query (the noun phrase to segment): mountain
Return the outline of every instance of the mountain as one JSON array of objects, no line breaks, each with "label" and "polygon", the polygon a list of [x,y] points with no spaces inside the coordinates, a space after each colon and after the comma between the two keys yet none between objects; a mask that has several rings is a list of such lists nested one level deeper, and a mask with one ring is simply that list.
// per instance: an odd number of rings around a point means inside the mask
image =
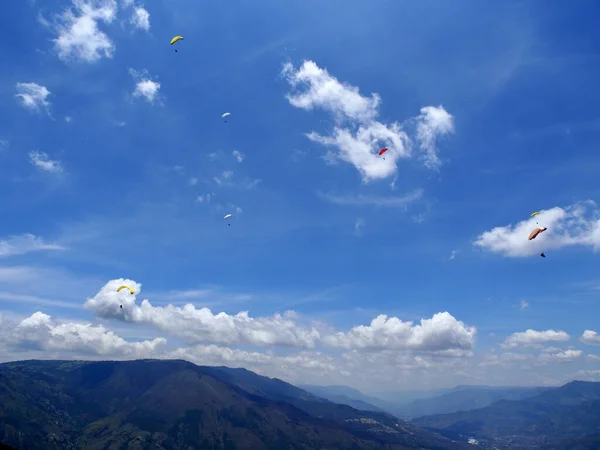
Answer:
[{"label": "mountain", "polygon": [[458,386],[443,394],[434,397],[416,400],[409,403],[392,408],[390,411],[399,417],[404,418],[408,418],[439,414],[448,414],[460,411],[466,411],[481,408],[492,404],[501,400],[521,400],[536,395],[553,388],[541,387],[500,387],[478,386]]},{"label": "mountain", "polygon": [[502,400],[484,408],[450,414],[429,416],[416,419],[413,423],[456,439],[471,437],[497,447],[517,449],[524,448],[568,448],[568,444],[575,448],[588,442],[597,441],[600,433],[600,383],[575,381],[558,388],[551,389],[532,397],[516,401]]},{"label": "mountain", "polygon": [[277,379],[266,378],[245,370],[220,367],[203,367],[179,360],[140,360],[123,362],[43,361],[28,361],[0,364],[0,442],[19,448],[54,449],[188,449],[305,449],[400,450],[414,448],[426,448],[444,450],[464,449],[468,447],[393,418],[390,414],[360,411],[345,405],[338,405]]},{"label": "mountain", "polygon": [[392,408],[392,406],[387,404],[383,401],[374,397],[370,397],[355,389],[345,386],[337,386],[299,385],[299,387],[318,396],[336,403],[348,405],[360,410],[383,412]]}]

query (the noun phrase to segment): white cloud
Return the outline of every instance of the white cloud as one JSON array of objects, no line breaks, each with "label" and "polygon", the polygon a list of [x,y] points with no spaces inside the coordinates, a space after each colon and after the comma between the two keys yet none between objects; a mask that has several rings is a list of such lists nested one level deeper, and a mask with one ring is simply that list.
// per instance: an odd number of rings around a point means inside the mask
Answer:
[{"label": "white cloud", "polygon": [[[525,257],[539,254],[543,251],[577,245],[592,247],[596,252],[600,247],[600,212],[593,201],[587,201],[574,204],[565,208],[557,207],[547,210],[543,210],[536,217],[521,221],[513,227],[512,225],[494,228],[481,234],[473,244],[486,250],[509,257]],[[527,240],[530,232],[538,226],[544,226],[548,229],[531,241]]]},{"label": "white cloud", "polygon": [[251,189],[257,186],[263,181],[260,179],[253,179],[246,178],[242,180],[233,180],[234,172],[230,170],[225,170],[227,171],[223,171],[219,177],[216,176],[212,178],[214,182],[221,187],[234,187],[246,189]]},{"label": "white cloud", "polygon": [[6,239],[0,241],[0,257],[4,257],[24,254],[37,251],[58,250],[66,250],[66,248],[57,244],[50,244],[43,241],[43,239],[32,234],[25,234],[18,236],[12,236]]},{"label": "white cloud", "polygon": [[595,361],[596,361],[600,362],[600,355],[588,354],[587,357],[592,360]]},{"label": "white cloud", "polygon": [[538,345],[553,342],[567,342],[570,338],[568,334],[562,330],[558,331],[552,329],[543,331],[539,331],[528,329],[527,331],[514,333],[508,337],[506,339],[503,345],[505,347],[511,348],[519,346],[525,346]]},{"label": "white cloud", "polygon": [[582,356],[583,352],[579,350],[570,349],[557,351],[556,349],[552,349],[543,352],[540,356],[540,360],[544,362],[569,362],[577,360]]},{"label": "white cloud", "polygon": [[67,123],[71,123],[72,121],[72,117],[68,116],[65,116],[65,120]]},{"label": "white cloud", "polygon": [[212,161],[216,160],[218,157],[218,153],[216,152],[212,152],[208,154],[207,153],[207,157]]},{"label": "white cloud", "polygon": [[207,193],[209,194],[205,194],[197,196],[196,201],[196,202],[201,203],[210,203],[211,200],[214,195],[214,193]]},{"label": "white cloud", "polygon": [[50,107],[50,102],[46,99],[51,93],[46,87],[33,82],[23,83],[20,82],[16,84],[17,95],[15,96],[20,99],[23,106],[28,109],[37,111],[43,108],[48,111]]},{"label": "white cloud", "polygon": [[[304,61],[303,65],[296,70],[291,63],[286,63],[282,70],[282,75],[297,92],[285,96],[292,106],[306,110],[320,108],[333,114],[337,123],[329,136],[323,136],[313,131],[307,135],[308,139],[335,149],[326,155],[326,160],[333,162],[340,160],[352,164],[359,172],[365,182],[389,177],[395,175],[398,159],[412,157],[412,141],[397,121],[387,125],[377,120],[381,100],[378,94],[372,94],[370,98],[361,95],[358,88],[341,82],[312,61]],[[428,167],[438,168],[439,164],[435,144],[437,137],[453,131],[452,117],[441,107],[429,107],[421,108],[421,115],[415,118],[417,122],[417,137],[426,156],[425,163]],[[382,147],[388,148],[384,158],[377,154]]]},{"label": "white cloud", "polygon": [[454,132],[454,119],[441,105],[438,107],[429,106],[421,108],[421,113],[417,118],[417,138],[419,142],[421,150],[425,153],[424,158],[426,167],[433,169],[438,169],[441,164],[441,162],[437,154],[436,142],[439,137]]},{"label": "white cloud", "polygon": [[458,250],[452,250],[450,256],[449,255],[449,260],[454,260],[458,252],[456,251]]},{"label": "white cloud", "polygon": [[111,39],[104,32],[99,29],[99,23],[111,24],[116,17],[117,11],[117,0],[72,0],[72,7],[68,7],[58,18],[56,29],[58,36],[54,41],[56,50],[60,59],[64,61],[71,60],[77,60],[85,62],[95,62],[104,57],[109,59],[114,55],[115,46]]},{"label": "white cloud", "polygon": [[238,150],[234,150],[232,153],[232,154],[240,164],[244,159],[246,157],[240,152]]},{"label": "white cloud", "polygon": [[60,162],[56,160],[51,160],[47,154],[43,152],[35,151],[29,152],[29,158],[31,163],[38,168],[43,171],[51,173],[58,173],[63,172],[63,168]]},{"label": "white cloud", "polygon": [[189,184],[189,185],[193,186],[197,184],[198,182],[198,178],[194,177],[190,178],[188,182]]},{"label": "white cloud", "polygon": [[4,139],[0,139],[0,150],[6,148],[8,148],[10,146],[10,142],[8,140]]},{"label": "white cloud", "polygon": [[523,310],[528,308],[529,307],[529,303],[525,300],[521,300],[520,304],[520,308]]},{"label": "white cloud", "polygon": [[363,195],[351,196],[341,196],[318,192],[317,193],[321,198],[329,202],[340,205],[366,206],[366,205],[382,207],[390,207],[394,208],[399,207],[404,207],[409,204],[422,198],[423,194],[423,189],[417,189],[402,196],[387,197],[377,196],[367,196]]},{"label": "white cloud", "polygon": [[594,331],[590,330],[585,330],[583,334],[580,339],[581,342],[587,345],[600,345],[600,334]]},{"label": "white cloud", "polygon": [[364,219],[360,218],[356,220],[354,227],[354,233],[356,236],[360,236],[362,235],[362,231],[365,225],[365,223]]},{"label": "white cloud", "polygon": [[145,69],[140,72],[133,69],[129,69],[129,72],[132,76],[136,82],[136,85],[133,94],[134,97],[144,97],[148,102],[153,103],[158,94],[160,87],[160,82],[152,81],[148,73]]},{"label": "white cloud", "polygon": [[131,358],[142,358],[156,355],[160,347],[167,343],[164,338],[157,338],[151,341],[135,342],[128,342],[111,331],[107,331],[103,326],[94,326],[90,324],[68,323],[53,320],[50,316],[41,312],[37,312],[23,320],[9,331],[5,327],[3,336],[11,348],[19,350],[40,350],[48,352],[70,352],[82,354],[101,355],[118,355]]},{"label": "white cloud", "polygon": [[147,31],[150,29],[150,14],[145,8],[141,7],[135,7],[131,17],[130,22],[137,28]]},{"label": "white cloud", "polygon": [[413,325],[413,321],[404,322],[398,318],[381,315],[372,320],[369,326],[356,326],[346,333],[340,332],[324,337],[323,341],[331,346],[348,349],[367,349],[371,350],[392,349],[406,349],[426,351],[442,351],[454,349],[471,350],[475,344],[476,331],[475,327],[468,327],[462,322],[457,320],[447,312],[436,313],[431,319],[421,319],[420,325]]},{"label": "white cloud", "polygon": [[305,328],[297,326],[288,314],[256,318],[249,317],[248,312],[241,312],[235,315],[229,315],[223,312],[214,315],[209,308],[198,308],[191,304],[180,307],[169,305],[165,307],[155,307],[147,300],[143,300],[140,306],[136,305],[134,296],[116,292],[117,287],[124,284],[130,286],[139,294],[141,285],[131,280],[120,279],[110,281],[92,298],[87,300],[86,307],[91,309],[100,317],[120,320],[126,322],[152,325],[159,329],[187,339],[189,343],[212,342],[230,344],[243,343],[257,345],[280,345],[296,347],[314,347],[320,333],[314,328]]}]

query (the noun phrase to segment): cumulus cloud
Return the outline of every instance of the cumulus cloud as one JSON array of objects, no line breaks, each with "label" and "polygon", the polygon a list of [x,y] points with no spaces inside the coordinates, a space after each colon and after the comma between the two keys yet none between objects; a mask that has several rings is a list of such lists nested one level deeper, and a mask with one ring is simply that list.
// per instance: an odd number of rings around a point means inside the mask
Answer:
[{"label": "cumulus cloud", "polygon": [[48,111],[50,107],[50,102],[46,99],[51,93],[46,87],[33,82],[24,83],[20,82],[16,84],[17,95],[15,96],[20,99],[22,106],[28,109],[35,111],[42,109]]},{"label": "cumulus cloud", "polygon": [[56,160],[51,160],[47,154],[43,152],[37,151],[33,151],[29,153],[30,163],[37,167],[39,169],[46,172],[53,173],[59,173],[63,172],[63,168],[60,162]]},{"label": "cumulus cloud", "polygon": [[[508,257],[525,257],[539,254],[543,251],[571,246],[581,246],[592,247],[596,252],[600,246],[600,212],[593,201],[587,201],[574,204],[564,208],[558,207],[542,211],[536,217],[521,221],[514,226],[510,225],[501,227],[497,227],[483,233],[477,238],[474,244],[482,249]],[[540,234],[532,242],[527,239],[533,229],[542,226],[548,227],[546,231]]]},{"label": "cumulus cloud", "polygon": [[234,150],[232,153],[232,154],[236,160],[240,163],[244,160],[245,156],[240,152],[238,150]]},{"label": "cumulus cloud", "polygon": [[229,315],[223,312],[214,315],[209,308],[197,308],[191,304],[180,307],[169,305],[165,307],[155,307],[145,298],[138,307],[135,302],[136,296],[129,295],[124,291],[116,292],[117,287],[124,284],[132,287],[138,295],[141,285],[131,280],[119,279],[110,281],[92,298],[88,299],[85,306],[93,311],[100,317],[120,320],[125,322],[151,325],[159,329],[184,338],[191,343],[210,342],[228,344],[278,345],[311,348],[319,338],[319,333],[315,328],[298,326],[291,318],[291,313],[277,314],[270,317],[251,318],[246,311],[233,315]]},{"label": "cumulus cloud", "polygon": [[600,345],[600,334],[594,331],[590,330],[585,330],[583,334],[580,339],[581,342],[587,345]]},{"label": "cumulus cloud", "polygon": [[[312,61],[304,61],[301,67],[297,69],[290,63],[285,63],[281,73],[296,92],[285,95],[290,104],[300,109],[309,110],[319,108],[332,113],[337,123],[329,136],[321,135],[313,131],[306,136],[311,140],[332,148],[333,152],[328,153],[326,159],[332,162],[339,160],[352,164],[359,172],[365,182],[386,178],[395,174],[398,160],[412,156],[412,141],[399,122],[385,124],[377,120],[381,99],[378,94],[373,94],[369,97],[362,96],[358,88],[342,82]],[[441,107],[428,106],[421,109],[421,114],[415,118],[417,125],[417,138],[425,155],[425,163],[427,167],[438,168],[439,160],[435,143],[438,136],[454,131],[452,116]],[[385,160],[377,154],[382,147],[388,147]]]},{"label": "cumulus cloud", "polygon": [[65,247],[55,244],[43,242],[43,239],[32,234],[25,234],[18,236],[12,236],[0,241],[0,257],[5,257],[24,254],[32,252],[41,251],[65,250]]},{"label": "cumulus cloud", "polygon": [[129,69],[129,72],[132,76],[136,82],[136,85],[132,95],[135,97],[141,97],[145,98],[148,102],[153,103],[157,96],[160,88],[160,83],[155,81],[151,80],[147,70],[137,71],[133,69]]},{"label": "cumulus cloud", "polygon": [[476,328],[466,326],[463,322],[459,321],[447,312],[436,313],[431,319],[421,319],[420,325],[415,325],[410,321],[404,322],[398,318],[381,315],[372,320],[369,326],[356,326],[346,333],[340,332],[324,337],[324,342],[330,346],[348,349],[367,349],[371,350],[390,349],[406,349],[426,351],[442,351],[454,349],[465,350],[471,350],[474,346],[476,334]]},{"label": "cumulus cloud", "polygon": [[136,28],[146,31],[150,30],[150,13],[144,8],[139,6],[134,8],[130,21]]},{"label": "cumulus cloud", "polygon": [[583,352],[580,350],[569,349],[567,350],[559,350],[552,348],[545,351],[543,351],[539,357],[540,360],[544,362],[570,362],[578,360],[582,356]]},{"label": "cumulus cloud", "polygon": [[55,321],[52,317],[41,312],[36,312],[11,329],[3,323],[3,339],[12,349],[21,350],[38,350],[50,352],[71,352],[79,354],[102,355],[121,356],[131,358],[142,358],[156,355],[161,346],[167,343],[164,338],[157,338],[151,341],[135,342],[129,342],[101,326]]},{"label": "cumulus cloud", "polygon": [[570,337],[567,333],[561,330],[557,331],[552,329],[543,331],[539,331],[528,329],[527,331],[514,333],[508,337],[506,339],[503,345],[505,347],[511,348],[519,346],[527,346],[545,344],[551,342],[565,342],[569,341]]},{"label": "cumulus cloud", "polygon": [[113,22],[117,14],[117,0],[72,0],[72,6],[66,8],[57,19],[56,30],[58,35],[54,42],[58,56],[62,61],[73,60],[90,63],[95,62],[103,58],[110,58],[114,55],[115,46],[112,40],[99,27],[100,23],[109,24]]},{"label": "cumulus cloud", "polygon": [[[422,319],[419,325],[402,321],[398,318],[381,315],[374,319],[369,326],[356,326],[346,333],[342,332],[333,333],[320,330],[314,325],[303,326],[297,323],[298,316],[293,311],[266,317],[250,317],[246,311],[233,315],[224,313],[214,314],[209,308],[198,308],[190,303],[180,307],[169,305],[165,307],[155,307],[145,298],[138,307],[135,301],[142,285],[131,280],[119,279],[110,281],[92,298],[88,299],[85,305],[99,317],[132,323],[151,325],[158,329],[186,339],[189,343],[196,344],[202,343],[272,345],[306,348],[314,348],[320,343],[334,348],[351,349],[381,350],[400,349],[431,352],[470,351],[474,346],[476,329],[465,325],[446,312],[436,314],[430,319]],[[133,296],[124,290],[119,293],[115,290],[122,285],[130,286],[136,292]]]}]

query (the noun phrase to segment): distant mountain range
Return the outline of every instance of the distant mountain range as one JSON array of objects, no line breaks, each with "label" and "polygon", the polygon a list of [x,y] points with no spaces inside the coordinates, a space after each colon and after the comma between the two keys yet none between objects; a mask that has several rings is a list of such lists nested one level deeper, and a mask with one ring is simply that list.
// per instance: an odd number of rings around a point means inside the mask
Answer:
[{"label": "distant mountain range", "polygon": [[[373,411],[386,411],[398,417],[407,419],[426,415],[445,414],[461,411],[466,411],[487,406],[500,400],[518,400],[530,397],[553,388],[543,387],[507,387],[473,386],[462,385],[453,388],[439,389],[427,391],[418,391],[409,396],[404,393],[396,393],[389,396],[396,401],[385,401],[374,396],[368,396],[355,389],[344,386],[327,386],[301,385],[302,388],[314,394],[337,403],[346,404],[362,410]],[[426,396],[421,398],[415,399],[417,395]]]},{"label": "distant mountain range", "polygon": [[442,415],[436,415],[414,419],[414,423],[433,431],[437,431],[451,438],[465,441],[469,436],[479,440],[480,448],[518,449],[555,449],[566,450],[585,449],[600,449],[600,383],[575,381],[558,388],[551,389],[526,399],[512,401],[502,400],[484,408]]},{"label": "distant mountain range", "polygon": [[244,449],[251,450],[274,449],[400,450],[409,449],[456,450],[471,448],[397,419],[390,414],[376,411],[362,411],[324,399],[280,380],[263,377],[246,370],[221,367],[200,367],[185,361],[140,360],[124,362],[30,361],[0,364],[0,442],[21,449],[160,449]]},{"label": "distant mountain range", "polygon": [[329,386],[305,385],[297,386],[318,396],[329,400],[336,403],[348,405],[360,410],[381,412],[393,410],[393,406],[375,397],[368,396],[357,390],[346,386],[333,385]]}]

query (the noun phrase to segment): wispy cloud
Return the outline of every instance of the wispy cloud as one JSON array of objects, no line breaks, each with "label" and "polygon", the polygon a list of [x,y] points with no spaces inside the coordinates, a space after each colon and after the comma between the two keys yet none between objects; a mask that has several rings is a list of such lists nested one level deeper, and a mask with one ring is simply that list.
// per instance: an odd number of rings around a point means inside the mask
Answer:
[{"label": "wispy cloud", "polygon": [[525,300],[521,300],[520,304],[520,308],[523,310],[528,308],[529,307],[529,303]]},{"label": "wispy cloud", "polygon": [[244,160],[245,156],[240,152],[238,150],[234,150],[232,153],[235,159],[240,163]]},{"label": "wispy cloud", "polygon": [[362,236],[363,228],[364,230],[365,223],[364,219],[360,218],[359,218],[355,221],[354,230],[354,235],[359,236],[359,237]]},{"label": "wispy cloud", "polygon": [[317,195],[328,202],[340,205],[367,206],[387,207],[394,208],[403,207],[423,197],[423,189],[418,189],[402,196],[391,196],[387,197],[379,196],[367,196],[363,195],[349,196],[342,196],[319,192],[318,190]]},{"label": "wispy cloud", "polygon": [[20,82],[16,84],[17,95],[15,96],[20,99],[22,106],[33,111],[38,111],[41,109],[45,109],[48,113],[51,103],[46,99],[51,93],[46,87],[33,82],[24,83]]},{"label": "wispy cloud", "polygon": [[19,255],[39,251],[66,250],[66,248],[60,245],[52,243],[46,243],[43,239],[32,234],[24,234],[17,236],[11,236],[3,240],[0,240],[0,257],[5,257]]},{"label": "wispy cloud", "polygon": [[43,171],[51,173],[59,173],[63,172],[63,168],[59,160],[51,160],[47,154],[43,152],[37,151],[33,151],[29,153],[29,158],[31,163],[38,168]]},{"label": "wispy cloud", "polygon": [[130,21],[136,28],[141,29],[145,31],[149,31],[150,27],[150,15],[148,11],[144,8],[140,6],[134,8]]}]

